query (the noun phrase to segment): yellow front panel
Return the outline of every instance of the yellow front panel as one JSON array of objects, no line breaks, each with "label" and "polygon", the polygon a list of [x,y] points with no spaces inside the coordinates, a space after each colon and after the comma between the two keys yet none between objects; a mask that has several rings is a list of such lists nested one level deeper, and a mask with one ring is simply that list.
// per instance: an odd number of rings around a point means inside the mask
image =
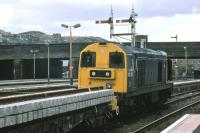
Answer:
[{"label": "yellow front panel", "polygon": [[[112,83],[114,92],[118,92],[123,93],[127,92],[127,71],[126,66],[127,66],[126,56],[123,50],[119,47],[111,43],[104,45],[103,45],[96,44],[98,43],[90,45],[84,49],[81,53],[90,51],[91,52],[96,52],[96,67],[90,67],[84,68],[86,67],[80,67],[80,63],[79,62],[78,87],[79,89],[84,88],[88,88],[100,86],[106,86],[106,83]],[[109,68],[109,53],[111,52],[120,52],[124,53],[124,57],[125,67],[123,68]],[[112,76],[109,78],[99,77],[91,78],[90,75],[90,70],[108,70],[112,72]]]}]

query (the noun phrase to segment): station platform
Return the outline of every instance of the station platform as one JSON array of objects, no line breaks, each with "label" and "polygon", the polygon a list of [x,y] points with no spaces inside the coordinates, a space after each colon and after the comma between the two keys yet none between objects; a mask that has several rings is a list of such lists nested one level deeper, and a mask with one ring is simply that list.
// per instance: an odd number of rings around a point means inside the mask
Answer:
[{"label": "station platform", "polygon": [[185,115],[171,125],[162,131],[161,133],[199,133],[200,131],[200,114],[187,114]]},{"label": "station platform", "polygon": [[[21,85],[36,84],[41,84],[48,83],[48,80],[49,79],[34,79],[36,80],[32,79],[20,79],[18,80],[0,80],[0,86],[11,85]],[[69,79],[50,79],[50,82],[49,83],[62,83],[66,82],[69,83]],[[74,79],[75,84],[77,81],[77,79]]]},{"label": "station platform", "polygon": [[[75,94],[66,95],[53,97],[27,101],[19,102],[8,104],[0,104],[0,131],[1,133],[1,129],[8,128],[11,126],[15,126],[29,122],[36,120],[54,116],[59,115],[63,116],[62,114],[64,114],[66,121],[71,119],[71,117],[75,117],[75,112],[76,114],[78,110],[79,111],[79,116],[77,117],[71,122],[75,122],[76,119],[77,121],[78,122],[72,124],[68,122],[69,126],[69,128],[71,128],[78,123],[84,120],[84,119],[87,109],[92,107],[92,111],[98,111],[98,106],[101,105],[110,105],[110,103],[114,95],[113,90],[104,89],[102,90],[97,90],[85,92],[82,92]],[[69,111],[71,115],[66,115]],[[96,115],[96,112],[92,114]],[[26,131],[30,132],[32,131],[28,131],[26,128]],[[80,115],[81,111],[82,115]]]},{"label": "station platform", "polygon": [[200,83],[200,80],[196,79],[197,80],[187,80],[177,81],[173,82],[173,85],[176,86],[182,85],[183,86],[184,85],[196,83]]},{"label": "station platform", "polygon": [[184,81],[174,81],[173,84],[173,93],[180,93],[185,91],[189,91],[187,92],[194,90],[194,91],[199,89],[200,85],[200,80],[186,80]]}]

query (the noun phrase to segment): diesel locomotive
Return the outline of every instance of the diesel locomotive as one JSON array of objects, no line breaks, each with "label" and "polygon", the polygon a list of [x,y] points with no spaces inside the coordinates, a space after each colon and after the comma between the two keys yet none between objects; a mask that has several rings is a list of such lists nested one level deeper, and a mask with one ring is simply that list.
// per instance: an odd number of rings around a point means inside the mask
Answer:
[{"label": "diesel locomotive", "polygon": [[78,88],[89,88],[101,86],[108,89],[113,89],[116,97],[117,104],[121,109],[121,106],[128,106],[130,107],[134,105],[140,106],[141,105],[147,105],[153,103],[159,102],[163,103],[165,101],[170,97],[172,88],[172,83],[167,81],[167,54],[162,51],[157,51],[145,48],[141,48],[133,47],[127,45],[110,42],[104,43],[96,43],[89,45],[84,49],[80,52],[80,58],[78,76]]}]

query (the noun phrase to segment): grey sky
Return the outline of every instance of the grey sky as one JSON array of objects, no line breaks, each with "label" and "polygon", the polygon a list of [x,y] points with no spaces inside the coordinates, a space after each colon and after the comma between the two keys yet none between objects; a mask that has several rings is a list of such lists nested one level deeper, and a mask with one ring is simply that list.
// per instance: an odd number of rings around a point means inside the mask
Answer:
[{"label": "grey sky", "polygon": [[[115,12],[116,17],[123,17],[127,15],[130,11],[131,6],[131,0],[129,0],[126,5],[126,1],[121,0],[121,2],[116,2],[116,3],[112,0],[108,1],[107,3],[103,2],[98,2],[90,0],[81,1],[77,0],[73,1],[74,0],[58,0],[58,2],[50,0],[44,0],[44,2],[40,2],[39,0],[34,0],[39,2],[30,2],[33,0],[4,0],[1,2],[10,6],[10,7],[14,9],[14,10],[20,18],[18,19],[24,19],[19,15],[23,15],[26,13],[33,13],[30,15],[35,18],[40,17],[40,19],[50,19],[61,20],[59,19],[66,20],[92,20],[105,17],[105,16],[109,14],[109,9],[112,4],[115,11],[116,9],[116,14]],[[177,14],[191,14],[194,9],[196,8],[196,9],[200,8],[200,1],[196,0],[136,0],[134,1],[136,2],[132,1],[140,17],[166,16],[171,16]]]},{"label": "grey sky", "polygon": [[[5,30],[12,32],[21,32],[31,30],[38,30],[52,34],[56,32],[63,33],[64,31],[60,26],[61,23],[71,24],[78,23],[82,23],[82,30],[77,30],[78,35],[97,35],[102,36],[97,32],[104,31],[98,29],[103,27],[101,26],[93,26],[95,19],[105,19],[109,17],[110,13],[110,6],[113,5],[114,14],[115,18],[129,17],[132,5],[134,4],[135,9],[138,14],[138,30],[145,34],[157,34],[149,29],[143,29],[141,24],[146,25],[154,21],[156,17],[160,17],[163,19],[158,19],[160,23],[163,27],[164,32],[165,30],[165,24],[169,24],[162,21],[166,19],[173,26],[177,26],[173,23],[179,22],[184,16],[186,19],[191,15],[196,14],[196,16],[193,16],[191,21],[192,21],[198,18],[200,13],[200,0],[83,0],[20,0],[0,0],[0,19],[1,17],[0,25],[0,29]],[[187,24],[188,26],[192,24],[192,22]],[[178,31],[172,31],[170,34],[174,32],[179,32]],[[109,33],[105,27],[106,33]],[[151,26],[154,27],[154,25]]]},{"label": "grey sky", "polygon": [[138,3],[137,11],[139,12],[141,17],[145,17],[162,16],[172,16],[176,14],[192,14],[193,11],[196,7],[196,9],[200,8],[200,1],[198,0],[148,0],[144,2],[144,0],[142,0],[142,1]]}]

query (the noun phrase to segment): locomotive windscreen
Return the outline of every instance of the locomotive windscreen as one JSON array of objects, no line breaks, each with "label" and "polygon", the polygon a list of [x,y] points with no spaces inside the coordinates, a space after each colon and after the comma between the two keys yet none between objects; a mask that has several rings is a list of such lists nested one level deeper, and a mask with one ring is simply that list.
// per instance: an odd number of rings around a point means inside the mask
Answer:
[{"label": "locomotive windscreen", "polygon": [[96,53],[94,52],[83,52],[81,58],[81,67],[95,67],[96,65]]},{"label": "locomotive windscreen", "polygon": [[110,52],[109,57],[109,67],[112,68],[124,68],[124,54],[121,52]]}]

